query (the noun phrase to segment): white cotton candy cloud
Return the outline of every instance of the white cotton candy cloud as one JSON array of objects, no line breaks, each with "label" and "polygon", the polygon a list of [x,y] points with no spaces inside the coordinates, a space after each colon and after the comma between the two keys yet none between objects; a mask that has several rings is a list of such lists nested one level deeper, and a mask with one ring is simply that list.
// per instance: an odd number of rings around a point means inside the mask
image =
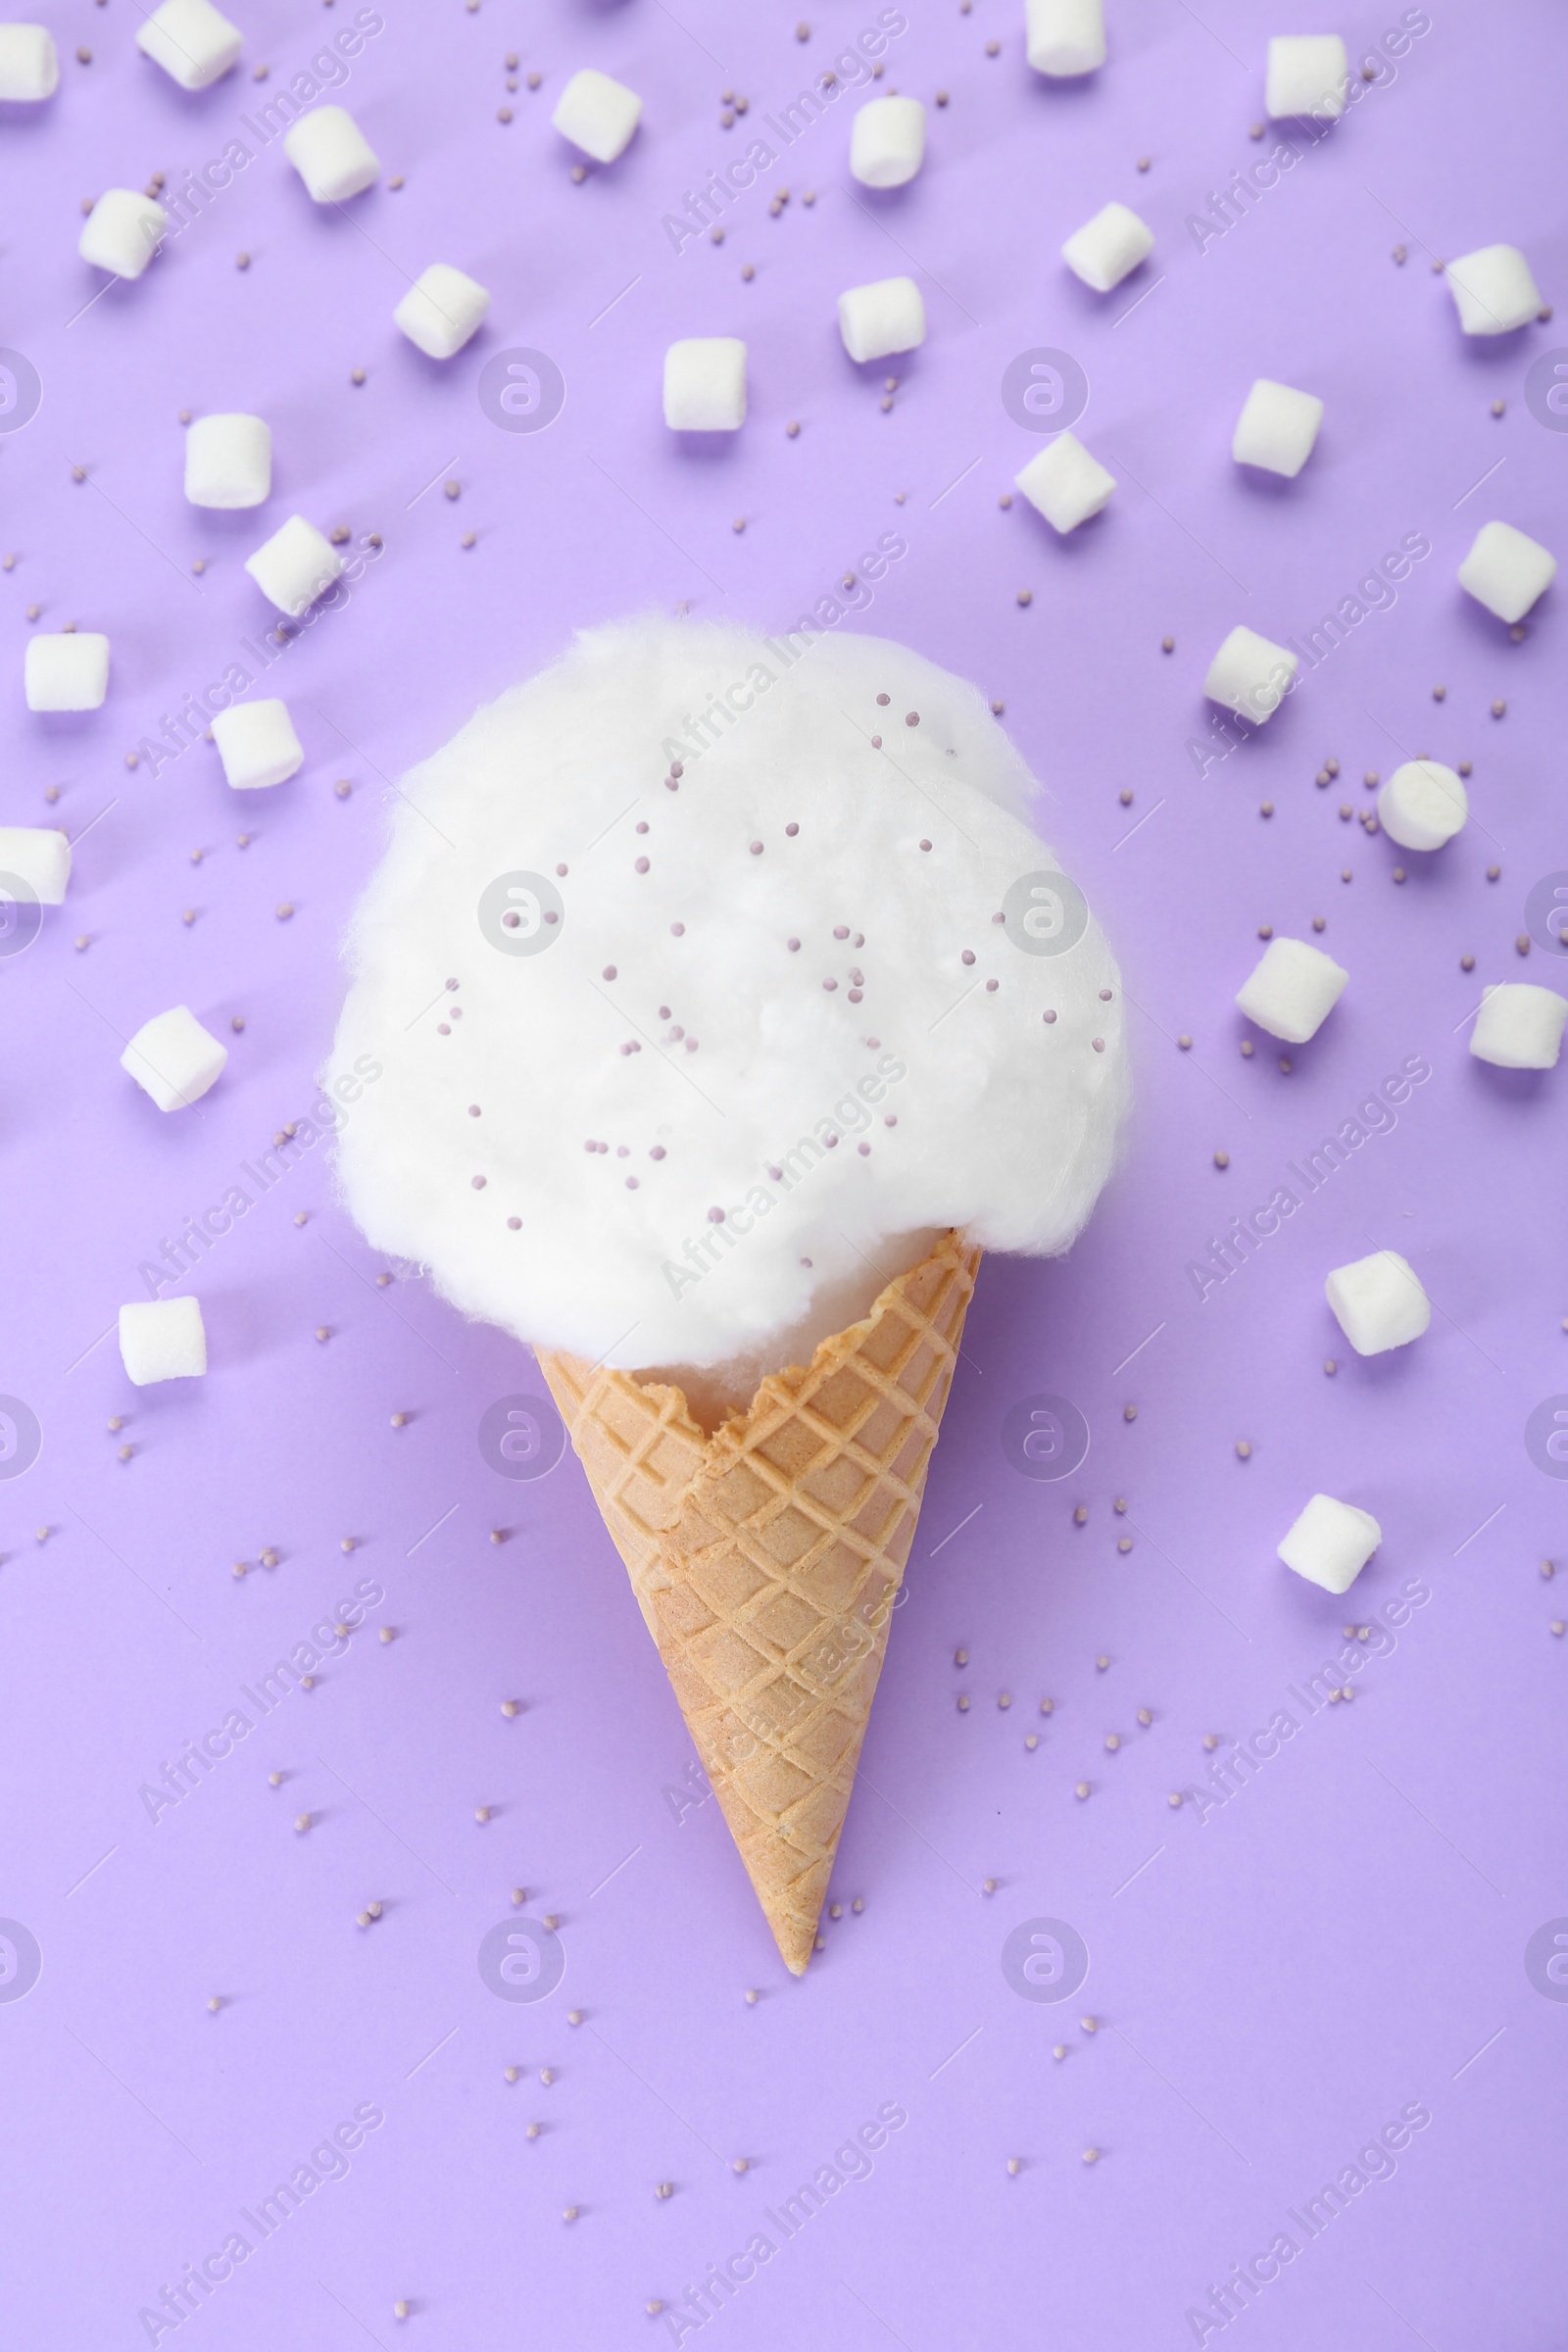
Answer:
[{"label": "white cotton candy cloud", "polygon": [[339,1183],[370,1244],[419,1265],[457,1307],[531,1341],[632,1369],[705,1367],[712,1396],[736,1396],[857,1317],[950,1224],[991,1250],[1054,1254],[1074,1241],[1110,1170],[1129,1089],[1120,980],[1100,927],[1023,813],[1037,788],[977,689],[890,641],[645,618],[583,633],[559,662],[489,706],[402,782],[386,854],[356,910],[345,951],[352,977],[325,1083],[375,1067],[338,1140]]}]

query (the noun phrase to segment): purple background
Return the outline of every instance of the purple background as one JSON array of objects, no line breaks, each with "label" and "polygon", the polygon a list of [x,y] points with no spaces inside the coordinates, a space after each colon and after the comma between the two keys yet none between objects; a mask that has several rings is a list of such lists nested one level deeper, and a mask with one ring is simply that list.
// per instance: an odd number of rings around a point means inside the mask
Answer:
[{"label": "purple background", "polygon": [[[32,2352],[147,2340],[139,2310],[365,2101],[384,2112],[343,2179],[325,2183],[180,2328],[178,2340],[337,2352],[369,2336],[430,2347],[669,2340],[646,2316],[760,2230],[780,2246],[734,2302],[685,2340],[921,2352],[956,2343],[1152,2352],[1195,2340],[1186,2315],[1409,2102],[1432,2115],[1379,2180],[1222,2331],[1278,2352],[1561,2345],[1565,2006],[1528,1980],[1524,1950],[1566,1912],[1561,1549],[1567,1489],[1526,1455],[1523,1425],[1567,1384],[1563,1074],[1504,1075],[1464,1050],[1486,979],[1558,978],[1515,953],[1530,885],[1564,866],[1561,587],[1518,641],[1459,593],[1454,570],[1494,514],[1563,549],[1565,442],[1523,398],[1528,363],[1567,327],[1466,344],[1430,260],[1517,241],[1549,300],[1565,285],[1559,154],[1565,27],[1551,0],[1493,12],[1435,1],[1390,85],[1201,254],[1182,224],[1256,150],[1272,13],[1240,0],[1119,0],[1103,73],[1075,86],[1027,71],[1014,0],[931,0],[889,48],[883,88],[950,93],[919,179],[885,198],[853,191],[846,95],[707,239],[676,255],[660,223],[683,193],[876,18],[872,5],[384,0],[385,27],[338,93],[406,180],[313,209],[274,141],[146,277],[97,300],[74,253],[81,198],[216,153],[350,15],[283,0],[233,0],[248,33],[236,75],[187,99],[134,53],[132,3],[42,5],[63,50],[63,88],[0,131],[4,337],[39,370],[35,420],[0,444],[6,822],[62,822],[80,840],[69,902],[1,964],[6,1206],[3,1388],[43,1427],[40,1458],[0,1491],[2,1914],[25,1923],[43,1951],[37,1986],[0,2011],[0,2195],[12,2256],[4,2333]],[[1047,821],[1118,946],[1136,1008],[1139,1103],[1129,1156],[1070,1258],[987,1262],[840,1854],[844,1909],[801,1983],[774,1954],[715,1805],[690,1802],[691,1744],[570,1455],[547,1479],[508,1483],[480,1458],[475,1433],[498,1397],[538,1387],[530,1359],[415,1280],[377,1289],[322,1149],[267,1194],[183,1287],[197,1291],[212,1346],[200,1384],[128,1387],[111,1334],[160,1243],[307,1110],[342,990],[336,947],[377,851],[391,780],[579,624],[678,601],[773,629],[824,593],[879,531],[902,530],[909,552],[878,587],[867,625],[981,680],[1055,798]],[[236,799],[204,744],[155,773],[123,758],[269,616],[242,558],[290,512],[384,535],[346,610],[325,613],[272,671],[309,762],[273,793]],[[1207,661],[1235,622],[1279,638],[1310,626],[1406,533],[1433,547],[1267,728],[1201,777]],[[1065,542],[1001,492],[1040,443],[1005,414],[1003,369],[1035,346],[1065,348],[1088,372],[1082,438],[1121,478],[1107,513]],[[1184,1269],[1230,1213],[1252,1206],[1407,1055],[1434,1074],[1253,1260],[1200,1303]],[[365,1577],[386,1596],[308,1694],[294,1693],[154,1825],[137,1791]],[[1352,975],[1339,1009],[1288,1076],[1266,1039],[1244,1060],[1234,992],[1258,953],[1257,926],[1314,936]],[[1418,1577],[1430,1599],[1234,1798],[1200,1812],[1188,1788]],[[1398,853],[1341,820],[1402,756],[1474,760],[1469,828],[1395,882]],[[663,346],[690,333],[742,334],[751,350],[751,416],[729,446],[689,452],[664,433],[658,399]],[[180,409],[256,408],[276,436],[275,496],[262,514],[221,516],[182,502]],[[1431,1334],[1406,1352],[1351,1356],[1322,1301],[1324,1275],[1376,1244],[1404,1251],[1436,1302]],[[122,1040],[172,1002],[226,1035],[245,1016],[219,1086],[194,1110],[164,1118],[117,1066]],[[26,608],[108,631],[112,691],[82,720],[30,718],[22,705]],[[1385,1542],[1341,1602],[1289,1576],[1273,1547],[1318,1488],[1374,1511]],[[631,151],[575,185],[547,115],[567,74],[596,63],[646,100]],[[1254,375],[1323,395],[1319,447],[1294,483],[1243,478],[1228,437]],[[930,339],[917,357],[858,371],[845,361],[832,303],[844,285],[911,269],[927,298]],[[493,289],[487,329],[453,365],[423,362],[394,331],[406,278],[435,258]],[[533,2006],[495,1998],[474,1964],[516,1885],[561,1920],[566,1974]],[[1094,1432],[1086,1462],[1060,1484],[1019,1478],[1002,1454],[1006,1411],[1038,1390],[1078,1403]],[[1133,202],[1158,243],[1135,279],[1091,297],[1055,260],[1061,239],[1110,196]],[[548,432],[496,430],[474,397],[486,359],[514,345],[547,351],[567,403]],[[999,1965],[1021,1921],[1069,1921],[1090,1974],[1061,2006],[1024,2000]],[[885,2102],[907,2125],[784,2243],[763,2218]],[[1358,58],[1395,4],[1341,20]],[[746,124],[718,127],[719,91],[744,92]]]}]

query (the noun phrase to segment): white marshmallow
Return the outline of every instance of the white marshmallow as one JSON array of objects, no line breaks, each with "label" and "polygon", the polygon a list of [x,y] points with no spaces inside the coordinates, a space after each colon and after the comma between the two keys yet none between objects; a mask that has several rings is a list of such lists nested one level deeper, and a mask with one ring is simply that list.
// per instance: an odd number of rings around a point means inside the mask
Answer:
[{"label": "white marshmallow", "polygon": [[1269,379],[1259,378],[1253,382],[1234,430],[1232,460],[1290,478],[1298,474],[1313,449],[1325,407],[1321,399]]},{"label": "white marshmallow", "polygon": [[24,23],[0,24],[0,100],[11,102],[39,102],[51,96],[59,84],[58,55],[50,31],[43,25]]},{"label": "white marshmallow", "polygon": [[868,187],[889,188],[905,184],[916,174],[923,160],[925,137],[925,108],[921,101],[900,95],[871,99],[858,110],[852,125],[850,168],[854,176]]},{"label": "white marshmallow", "polygon": [[1313,117],[1330,121],[1339,119],[1345,111],[1348,65],[1345,40],[1338,34],[1325,35],[1278,36],[1270,39],[1267,50],[1265,112],[1274,120]]},{"label": "white marshmallow", "polygon": [[1429,1330],[1432,1307],[1418,1277],[1404,1256],[1388,1250],[1381,1250],[1330,1272],[1325,1287],[1328,1303],[1356,1353],[1371,1356],[1408,1344]]},{"label": "white marshmallow", "polygon": [[1112,200],[1068,238],[1061,248],[1061,257],[1077,276],[1092,289],[1102,293],[1110,291],[1144,260],[1154,244],[1153,232],[1128,206]]},{"label": "white marshmallow", "polygon": [[136,46],[185,90],[202,90],[220,78],[236,62],[244,40],[240,31],[208,0],[163,0],[135,30]]},{"label": "white marshmallow", "polygon": [[161,205],[135,191],[113,187],[99,197],[85,222],[78,241],[78,254],[83,260],[123,279],[134,280],[145,271],[168,226],[169,216]]},{"label": "white marshmallow", "polygon": [[1070,77],[1093,72],[1104,63],[1106,54],[1102,0],[1026,0],[1026,42],[1028,63],[1033,70],[1051,77]]},{"label": "white marshmallow", "polygon": [[1205,698],[1217,702],[1255,724],[1262,724],[1278,707],[1299,668],[1298,657],[1241,624],[1229,632],[1212,661],[1202,688]]},{"label": "white marshmallow", "polygon": [[918,348],[925,340],[926,322],[922,294],[916,282],[908,276],[896,276],[848,289],[838,297],[838,318],[842,340],[851,359],[861,364]]},{"label": "white marshmallow", "polygon": [[341,575],[344,564],[327,538],[300,515],[293,515],[247,560],[244,566],[270,602],[288,616],[299,616]]},{"label": "white marshmallow", "polygon": [[1324,953],[1305,942],[1287,937],[1274,937],[1234,1000],[1246,1018],[1287,1043],[1301,1045],[1312,1038],[1337,1003],[1348,979],[1348,973]]},{"label": "white marshmallow", "polygon": [[213,715],[212,732],[229,786],[237,790],[271,787],[294,775],[304,763],[304,753],[285,704],[274,697],[237,704]]},{"label": "white marshmallow", "polygon": [[0,877],[21,882],[40,905],[57,905],[63,902],[71,869],[72,855],[69,840],[63,829],[0,826]]},{"label": "white marshmallow", "polygon": [[81,711],[100,708],[105,700],[108,680],[109,639],[101,633],[76,631],[37,635],[28,640],[24,660],[24,690],[27,709],[40,712]]},{"label": "white marshmallow", "polygon": [[207,1370],[206,1336],[198,1300],[191,1296],[129,1303],[120,1309],[119,1338],[123,1366],[130,1381],[138,1387],[172,1379],[204,1376]]},{"label": "white marshmallow", "polygon": [[1522,619],[1552,581],[1558,568],[1556,559],[1544,546],[1508,523],[1493,521],[1483,525],[1457,571],[1459,585],[1499,618],[1510,624]]},{"label": "white marshmallow", "polygon": [[1546,1069],[1556,1065],[1568,1013],[1568,1000],[1553,990],[1533,984],[1514,983],[1487,987],[1471,1033],[1470,1054],[1500,1068]]},{"label": "white marshmallow", "polygon": [[666,425],[676,431],[737,430],[747,414],[746,342],[736,337],[682,338],[666,348],[663,375],[663,413]]},{"label": "white marshmallow", "polygon": [[1278,1546],[1278,1557],[1297,1573],[1336,1595],[1346,1592],[1382,1542],[1382,1530],[1375,1518],[1363,1510],[1320,1493],[1314,1494]]},{"label": "white marshmallow", "polygon": [[1517,247],[1496,243],[1471,253],[1448,265],[1445,275],[1455,302],[1462,331],[1467,335],[1493,335],[1510,332],[1538,318],[1544,304],[1526,257]]},{"label": "white marshmallow", "polygon": [[616,160],[627,147],[636,129],[642,111],[642,99],[627,86],[595,69],[582,69],[569,76],[550,120],[557,131],[591,159],[605,166]]},{"label": "white marshmallow", "polygon": [[1380,790],[1376,806],[1378,817],[1383,829],[1397,846],[1421,852],[1439,849],[1462,828],[1468,816],[1468,796],[1463,781],[1453,769],[1433,760],[1411,760],[1398,765]]},{"label": "white marshmallow", "polygon": [[243,510],[265,503],[270,492],[271,461],[271,432],[264,418],[243,413],[221,413],[195,417],[188,426],[185,443],[184,495],[189,503],[214,510]]},{"label": "white marshmallow", "polygon": [[1063,431],[1041,450],[1015,477],[1015,486],[1059,533],[1065,534],[1104,508],[1116,485],[1115,477],[1089,453],[1070,431]]},{"label": "white marshmallow", "polygon": [[291,122],[283,141],[285,155],[299,173],[312,200],[319,204],[343,202],[372,186],[379,173],[379,161],[349,111],[340,106],[326,105],[314,108]]},{"label": "white marshmallow", "polygon": [[467,343],[483,321],[492,301],[488,289],[453,266],[437,262],[429,266],[393,311],[394,321],[408,339],[428,357],[442,362],[451,358]]},{"label": "white marshmallow", "polygon": [[133,1035],[121,1058],[121,1064],[163,1112],[190,1105],[209,1090],[226,1065],[227,1049],[207,1031],[185,1005],[177,1005],[150,1019]]}]

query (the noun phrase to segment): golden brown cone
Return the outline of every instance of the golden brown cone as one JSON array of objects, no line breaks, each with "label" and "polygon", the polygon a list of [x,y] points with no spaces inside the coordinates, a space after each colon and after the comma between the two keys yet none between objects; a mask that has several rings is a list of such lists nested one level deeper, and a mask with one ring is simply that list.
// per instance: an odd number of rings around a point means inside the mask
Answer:
[{"label": "golden brown cone", "polygon": [[695,1742],[787,1966],[801,1975],[811,1951],[887,1642],[890,1614],[910,1547],[980,1254],[949,1232],[919,1263],[883,1290],[866,1318],[820,1343],[809,1365],[767,1375],[750,1406],[708,1437],[691,1417],[682,1391],[546,1349],[537,1355],[652,1633]]}]

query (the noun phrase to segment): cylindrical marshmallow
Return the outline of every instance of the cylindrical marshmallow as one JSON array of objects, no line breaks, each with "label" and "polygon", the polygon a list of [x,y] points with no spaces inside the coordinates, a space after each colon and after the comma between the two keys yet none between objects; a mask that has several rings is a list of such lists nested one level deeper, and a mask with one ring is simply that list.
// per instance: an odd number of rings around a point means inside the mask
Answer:
[{"label": "cylindrical marshmallow", "polygon": [[842,340],[851,359],[858,363],[871,362],[916,348],[925,340],[926,322],[923,301],[917,282],[906,276],[896,276],[848,289],[838,297],[838,317]]},{"label": "cylindrical marshmallow", "polygon": [[29,103],[45,100],[55,92],[59,79],[58,56],[52,36],[46,26],[26,23],[0,24],[0,101]]},{"label": "cylindrical marshmallow", "polygon": [[1349,974],[1320,950],[1291,937],[1274,937],[1234,1001],[1247,1018],[1284,1042],[1299,1045],[1310,1040],[1339,1000]]},{"label": "cylindrical marshmallow", "polygon": [[393,311],[394,321],[407,338],[428,357],[442,362],[450,359],[469,341],[482,322],[490,306],[491,296],[484,286],[450,264],[436,263],[427,267]]},{"label": "cylindrical marshmallow", "polygon": [[78,255],[88,263],[129,281],[140,277],[149,265],[168,226],[169,216],[161,205],[135,191],[112,187],[99,197],[85,222],[78,241]]},{"label": "cylindrical marshmallow", "polygon": [[296,514],[246,560],[245,568],[271,603],[288,616],[297,616],[308,609],[342,575],[343,562],[325,535]]},{"label": "cylindrical marshmallow", "polygon": [[1553,990],[1532,984],[1515,983],[1487,987],[1471,1035],[1469,1051],[1475,1056],[1506,1069],[1547,1069],[1555,1066],[1559,1056],[1564,1028],[1568,1021],[1568,1000]]},{"label": "cylindrical marshmallow", "polygon": [[1092,289],[1102,293],[1110,291],[1144,260],[1154,244],[1153,231],[1126,205],[1112,200],[1068,238],[1061,248],[1062,258],[1077,276]]},{"label": "cylindrical marshmallow", "polygon": [[264,698],[231,706],[212,717],[212,732],[229,787],[242,790],[271,787],[293,776],[304,763],[304,753],[285,704],[278,698]]},{"label": "cylindrical marshmallow", "polygon": [[1230,632],[1213,659],[1203,684],[1203,695],[1259,725],[1273,713],[1290,688],[1299,666],[1298,657],[1241,624]]},{"label": "cylindrical marshmallow", "polygon": [[312,199],[318,204],[342,202],[372,186],[379,172],[378,160],[349,111],[338,105],[314,107],[291,123],[282,141],[286,157],[299,173]]},{"label": "cylindrical marshmallow", "polygon": [[743,423],[747,409],[746,343],[730,336],[681,339],[667,347],[663,374],[663,413],[666,425],[676,431],[734,431]]},{"label": "cylindrical marshmallow", "polygon": [[1102,0],[1026,0],[1026,38],[1028,63],[1034,71],[1052,77],[1072,77],[1094,71],[1104,63],[1106,54]]},{"label": "cylindrical marshmallow", "polygon": [[0,894],[15,896],[10,886],[17,883],[42,906],[62,904],[71,870],[72,854],[68,836],[62,829],[10,826],[0,826]]},{"label": "cylindrical marshmallow", "polygon": [[924,155],[926,110],[919,100],[900,95],[871,99],[858,110],[852,125],[850,168],[854,176],[864,185],[887,189],[906,183],[918,172]]},{"label": "cylindrical marshmallow", "polygon": [[195,417],[188,426],[185,440],[184,494],[189,503],[213,510],[244,510],[263,504],[270,492],[271,433],[266,420],[246,413],[220,413]]},{"label": "cylindrical marshmallow", "polygon": [[130,1075],[164,1113],[188,1106],[208,1092],[226,1064],[227,1049],[204,1028],[187,1006],[178,1004],[144,1023],[129,1041],[121,1058],[121,1066]]},{"label": "cylindrical marshmallow", "polygon": [[1376,812],[1385,832],[1397,846],[1414,851],[1434,851],[1452,838],[1466,823],[1469,803],[1464,783],[1455,771],[1434,760],[1411,760],[1395,769],[1379,793]]},{"label": "cylindrical marshmallow", "polygon": [[1330,121],[1339,119],[1345,111],[1348,70],[1348,53],[1342,35],[1273,36],[1267,46],[1265,111],[1272,120],[1313,117]]},{"label": "cylindrical marshmallow", "polygon": [[1432,1307],[1419,1279],[1405,1257],[1392,1250],[1382,1250],[1331,1271],[1325,1283],[1326,1299],[1354,1350],[1361,1355],[1373,1355],[1410,1343],[1429,1329]]},{"label": "cylindrical marshmallow", "polygon": [[233,66],[242,48],[242,34],[210,0],[162,0],[135,31],[136,46],[184,89],[194,91],[209,87]]},{"label": "cylindrical marshmallow", "polygon": [[1280,1559],[1297,1573],[1336,1595],[1345,1592],[1382,1542],[1382,1529],[1372,1514],[1321,1493],[1313,1494],[1277,1548]]},{"label": "cylindrical marshmallow", "polygon": [[35,712],[77,712],[100,708],[106,698],[109,661],[109,640],[102,632],[65,631],[34,636],[27,643],[24,659],[24,691],[27,708]]},{"label": "cylindrical marshmallow", "polygon": [[1525,255],[1516,246],[1496,244],[1471,252],[1447,266],[1446,277],[1454,299],[1462,331],[1469,336],[1490,336],[1513,331],[1539,317],[1544,303]]},{"label": "cylindrical marshmallow", "polygon": [[1115,477],[1069,431],[1064,430],[1040,451],[1015,478],[1015,486],[1059,534],[1066,534],[1104,508],[1116,485]]},{"label": "cylindrical marshmallow", "polygon": [[555,129],[594,161],[606,166],[617,159],[632,139],[641,114],[643,101],[631,88],[595,69],[581,69],[567,79],[551,119]]},{"label": "cylindrical marshmallow", "polygon": [[1232,460],[1292,478],[1298,474],[1314,445],[1324,412],[1323,400],[1268,378],[1253,382],[1234,430]]},{"label": "cylindrical marshmallow", "polygon": [[1482,526],[1456,574],[1461,587],[1495,615],[1511,625],[1523,618],[1553,579],[1559,565],[1550,551],[1524,532],[1505,522],[1492,521]]},{"label": "cylindrical marshmallow", "polygon": [[123,1367],[133,1385],[144,1386],[172,1379],[204,1376],[207,1370],[206,1335],[198,1300],[193,1296],[132,1302],[120,1308],[119,1338]]}]

